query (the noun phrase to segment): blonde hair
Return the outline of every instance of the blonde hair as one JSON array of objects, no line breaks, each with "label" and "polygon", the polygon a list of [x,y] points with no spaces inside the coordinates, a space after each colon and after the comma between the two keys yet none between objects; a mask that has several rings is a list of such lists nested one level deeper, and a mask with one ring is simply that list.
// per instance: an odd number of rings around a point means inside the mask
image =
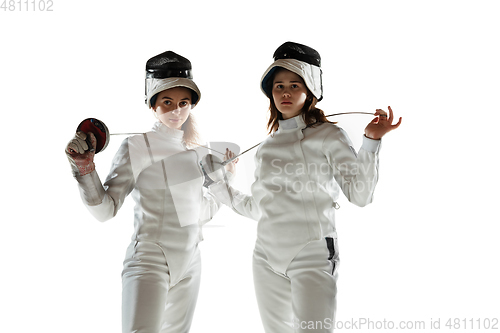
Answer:
[{"label": "blonde hair", "polygon": [[186,145],[190,147],[199,145],[198,140],[199,142],[199,133],[197,130],[196,126],[196,122],[192,114],[190,114],[188,118],[181,127],[181,130],[185,131],[184,132],[183,136],[183,140],[186,144]]}]

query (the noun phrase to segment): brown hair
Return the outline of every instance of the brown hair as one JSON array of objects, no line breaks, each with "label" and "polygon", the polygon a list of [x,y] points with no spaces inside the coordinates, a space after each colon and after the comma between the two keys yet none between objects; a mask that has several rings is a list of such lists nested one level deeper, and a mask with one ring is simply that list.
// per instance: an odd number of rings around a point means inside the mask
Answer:
[{"label": "brown hair", "polygon": [[[332,122],[327,119],[323,111],[315,106],[319,100],[315,97],[307,87],[307,95],[305,103],[301,111],[301,114],[304,120],[305,124],[309,127],[313,127],[317,126],[322,123],[331,123],[336,124],[336,122]],[[270,113],[269,120],[267,126],[270,135],[271,134],[277,131],[279,126],[279,120],[283,120],[282,114],[277,108],[274,101],[272,95],[268,96],[270,103],[269,109]],[[278,71],[282,70],[285,68],[280,68],[274,72],[273,76],[268,79],[268,81],[271,85],[274,81],[274,77]]]}]

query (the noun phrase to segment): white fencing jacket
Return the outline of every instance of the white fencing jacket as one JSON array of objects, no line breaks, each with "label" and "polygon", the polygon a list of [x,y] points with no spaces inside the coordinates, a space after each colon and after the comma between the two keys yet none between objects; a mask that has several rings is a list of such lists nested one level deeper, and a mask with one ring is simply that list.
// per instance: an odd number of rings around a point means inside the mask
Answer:
[{"label": "white fencing jacket", "polygon": [[378,178],[378,154],[380,147],[380,140],[374,140],[364,137],[362,146],[357,154],[344,130],[331,123],[324,123],[314,127],[307,127],[301,115],[289,119],[279,121],[279,129],[259,146],[255,156],[255,181],[251,187],[251,196],[244,194],[221,182],[211,185],[211,190],[221,201],[240,214],[258,221],[257,240],[262,245],[271,265],[276,271],[284,274],[288,265],[300,250],[311,241],[327,237],[336,237],[335,218],[335,208],[341,189],[349,201],[359,206],[364,206],[371,203],[375,186]]},{"label": "white fencing jacket", "polygon": [[186,149],[182,141],[183,131],[169,128],[158,121],[152,131],[125,139],[115,156],[108,176],[103,186],[96,171],[84,176],[76,176],[84,204],[98,221],[105,221],[115,216],[122,205],[127,195],[131,193],[135,202],[134,217],[135,230],[132,236],[132,241],[143,241],[156,243],[161,246],[165,253],[171,274],[171,281],[173,285],[186,269],[197,244],[202,240],[201,226],[212,218],[220,207],[220,202],[203,187],[204,177],[199,164],[200,157],[198,151]]}]

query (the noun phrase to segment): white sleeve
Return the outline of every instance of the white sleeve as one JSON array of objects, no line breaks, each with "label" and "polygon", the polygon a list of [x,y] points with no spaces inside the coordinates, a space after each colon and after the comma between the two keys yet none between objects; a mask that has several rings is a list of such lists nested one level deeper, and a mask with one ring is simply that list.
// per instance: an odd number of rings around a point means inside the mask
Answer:
[{"label": "white sleeve", "polygon": [[334,171],[334,178],[349,201],[358,206],[362,207],[372,202],[374,190],[378,180],[379,154],[381,140],[374,140],[364,136],[362,146],[357,154],[353,147],[351,142],[344,130],[337,127],[324,140],[322,149],[330,164]]},{"label": "white sleeve", "polygon": [[203,195],[202,202],[202,206],[200,210],[200,225],[206,224],[208,222],[213,218],[220,208],[222,204],[218,198],[206,188],[202,186]]},{"label": "white sleeve", "polygon": [[96,219],[102,222],[106,221],[114,217],[123,204],[126,197],[133,189],[135,184],[128,148],[128,141],[126,138],[123,142],[113,160],[111,169],[103,186],[96,171],[86,175],[76,177],[83,202],[87,208]]},{"label": "white sleeve", "polygon": [[[253,196],[245,194],[239,191],[231,186],[231,181],[233,178],[232,172],[226,171],[228,182],[222,180],[218,182],[214,183],[209,186],[210,191],[216,196],[218,200],[230,208],[237,213],[248,218],[258,221],[260,218],[261,212],[253,197]],[[258,169],[259,163],[256,157],[255,161]]]}]

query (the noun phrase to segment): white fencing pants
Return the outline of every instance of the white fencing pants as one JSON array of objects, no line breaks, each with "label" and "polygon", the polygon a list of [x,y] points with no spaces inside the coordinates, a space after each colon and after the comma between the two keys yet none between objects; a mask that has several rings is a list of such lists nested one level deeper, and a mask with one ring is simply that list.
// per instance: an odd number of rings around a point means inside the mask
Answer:
[{"label": "white fencing pants", "polygon": [[189,332],[194,312],[199,290],[201,270],[201,261],[199,249],[197,249],[191,263],[182,280],[170,287],[169,269],[162,249],[157,244],[148,242],[140,242],[129,245],[122,275],[122,333],[185,333]]},{"label": "white fencing pants", "polygon": [[289,265],[285,274],[275,272],[268,262],[265,253],[257,241],[253,259],[253,271],[256,296],[263,325],[266,333],[333,332],[336,306],[336,294],[337,268],[339,262],[337,240],[333,238],[310,242],[299,252]]}]

